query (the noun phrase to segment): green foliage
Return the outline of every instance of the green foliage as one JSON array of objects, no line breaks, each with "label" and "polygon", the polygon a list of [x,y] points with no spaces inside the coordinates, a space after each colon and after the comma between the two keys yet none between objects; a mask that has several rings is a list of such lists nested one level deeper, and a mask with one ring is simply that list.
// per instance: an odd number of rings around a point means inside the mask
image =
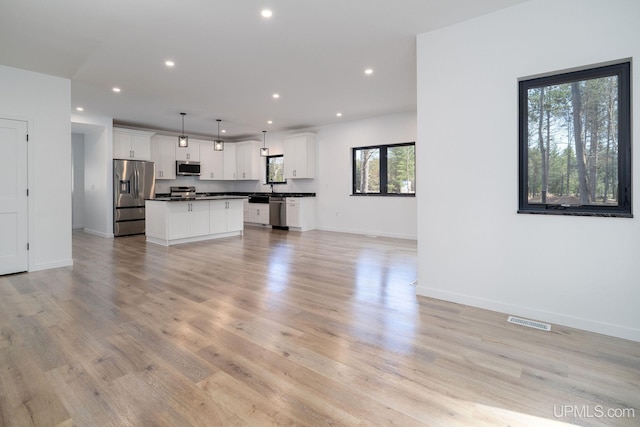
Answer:
[{"label": "green foliage", "polygon": [[283,156],[271,156],[267,158],[267,183],[282,183],[286,182],[284,175],[284,161]]},{"label": "green foliage", "polygon": [[[541,202],[543,178],[542,156],[545,155],[547,160],[546,180],[547,184],[547,203],[573,203],[581,198],[579,194],[577,162],[575,146],[576,142],[573,126],[573,101],[571,97],[571,83],[558,85],[546,86],[543,94],[541,88],[529,89],[528,96],[528,182],[529,201],[533,203]],[[582,104],[580,120],[582,124],[582,137],[590,204],[617,204],[618,135],[617,110],[617,78],[613,76],[580,81],[579,85]],[[543,96],[542,111],[540,105],[540,96]],[[544,143],[542,153],[540,145],[541,139]],[[542,117],[542,133],[540,127]]]},{"label": "green foliage", "polygon": [[387,151],[387,193],[415,193],[415,145],[407,146],[389,147]]},{"label": "green foliage", "polygon": [[[355,193],[365,194],[370,193],[393,194],[415,194],[415,144],[404,144],[402,145],[388,145],[354,149],[354,157]],[[386,174],[381,175],[382,171],[386,170]]]}]

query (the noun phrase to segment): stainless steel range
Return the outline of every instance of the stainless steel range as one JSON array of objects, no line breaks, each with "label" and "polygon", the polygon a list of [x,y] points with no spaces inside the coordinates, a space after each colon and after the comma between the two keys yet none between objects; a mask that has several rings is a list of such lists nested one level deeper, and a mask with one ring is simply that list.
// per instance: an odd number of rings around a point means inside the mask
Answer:
[{"label": "stainless steel range", "polygon": [[170,186],[170,197],[174,199],[184,199],[186,200],[195,199],[196,195],[196,191],[195,186]]}]

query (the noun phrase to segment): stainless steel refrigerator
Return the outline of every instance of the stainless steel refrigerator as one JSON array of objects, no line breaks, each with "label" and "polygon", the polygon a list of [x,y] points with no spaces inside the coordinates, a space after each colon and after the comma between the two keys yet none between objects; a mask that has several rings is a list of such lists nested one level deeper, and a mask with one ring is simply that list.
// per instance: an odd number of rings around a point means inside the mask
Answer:
[{"label": "stainless steel refrigerator", "polygon": [[155,167],[153,162],[147,161],[123,160],[114,160],[114,236],[121,236],[145,233],[145,200],[153,198],[155,193]]}]

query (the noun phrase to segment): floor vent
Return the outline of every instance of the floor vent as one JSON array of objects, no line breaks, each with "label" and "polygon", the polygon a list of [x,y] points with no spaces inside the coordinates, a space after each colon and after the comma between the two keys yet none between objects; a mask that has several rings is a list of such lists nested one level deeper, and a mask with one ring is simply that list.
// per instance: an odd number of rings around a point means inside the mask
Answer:
[{"label": "floor vent", "polygon": [[508,316],[507,321],[511,323],[517,324],[528,327],[546,331],[551,331],[551,325],[549,324],[521,318],[512,316]]}]

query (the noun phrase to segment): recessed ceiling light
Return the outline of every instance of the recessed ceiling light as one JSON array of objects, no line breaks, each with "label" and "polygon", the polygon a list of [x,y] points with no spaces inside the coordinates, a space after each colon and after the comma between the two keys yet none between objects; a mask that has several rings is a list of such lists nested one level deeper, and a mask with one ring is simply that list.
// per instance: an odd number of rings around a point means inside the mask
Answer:
[{"label": "recessed ceiling light", "polygon": [[367,69],[365,69],[364,73],[367,75],[371,75],[373,73],[373,69],[369,68]]},{"label": "recessed ceiling light", "polygon": [[172,61],[170,60],[166,60],[168,61],[165,61],[165,65],[168,67],[174,67],[175,65],[176,64]]},{"label": "recessed ceiling light", "polygon": [[341,117],[342,115],[343,114],[339,112],[335,115],[338,117]]},{"label": "recessed ceiling light", "polygon": [[121,91],[122,90],[118,87],[114,87],[113,86],[112,91],[116,93],[120,93]]},{"label": "recessed ceiling light", "polygon": [[272,120],[268,120],[267,123],[267,124],[271,124],[274,122]]},{"label": "recessed ceiling light", "polygon": [[271,18],[273,14],[271,10],[267,9],[263,9],[261,12],[261,16],[265,18]]},{"label": "recessed ceiling light", "polygon": [[281,96],[277,93],[275,93],[272,95],[274,99],[277,99]]},{"label": "recessed ceiling light", "polygon": [[84,111],[84,108],[82,107],[77,107],[76,110],[82,112],[80,111]]},{"label": "recessed ceiling light", "polygon": [[226,130],[224,129],[221,130],[222,133],[226,133]]}]

